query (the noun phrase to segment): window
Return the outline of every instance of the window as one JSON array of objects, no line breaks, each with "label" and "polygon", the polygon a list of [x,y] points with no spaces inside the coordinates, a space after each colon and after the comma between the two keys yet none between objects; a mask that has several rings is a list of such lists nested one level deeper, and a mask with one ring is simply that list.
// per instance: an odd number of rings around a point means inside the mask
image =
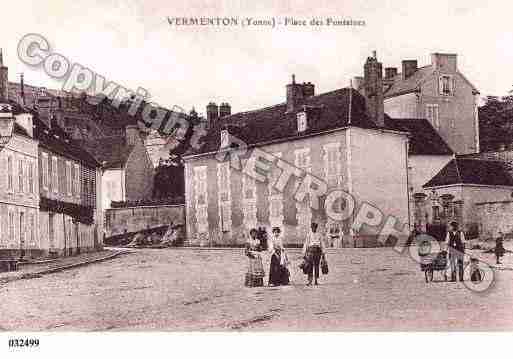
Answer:
[{"label": "window", "polygon": [[49,172],[48,163],[48,154],[46,153],[42,153],[42,162],[41,166],[42,172],[42,181],[43,187],[44,189],[48,189],[48,184],[49,186],[48,179],[48,170]]},{"label": "window", "polygon": [[230,231],[232,222],[231,219],[231,204],[230,181],[230,163],[219,163],[217,169],[218,191],[219,210],[221,227],[222,231]]},{"label": "window", "polygon": [[208,214],[207,207],[208,209],[207,192],[207,166],[199,166],[194,168],[194,176],[195,204],[197,225],[197,229],[199,233],[203,233],[208,231]]},{"label": "window", "polygon": [[341,175],[341,160],[340,143],[330,143],[324,146],[324,156],[325,178],[326,182],[330,188],[338,186]]},{"label": "window", "polygon": [[71,195],[72,193],[72,182],[71,167],[71,163],[68,161],[66,161],[65,173],[65,177],[66,191],[68,195]]},{"label": "window", "polygon": [[440,207],[438,206],[434,206],[432,207],[433,213],[433,220],[437,221],[440,220]]},{"label": "window", "polygon": [[8,156],[7,163],[7,178],[8,190],[12,191],[13,189],[13,160],[11,156]]},{"label": "window", "polygon": [[310,166],[310,149],[306,148],[307,149],[299,149],[295,151],[295,163],[296,167],[299,167],[304,169],[308,171]]},{"label": "window", "polygon": [[81,195],[80,194],[80,183],[79,179],[80,171],[79,166],[78,164],[74,164],[74,177],[73,175],[74,183],[74,194],[77,196]]},{"label": "window", "polygon": [[22,193],[24,191],[23,180],[23,168],[24,168],[22,159],[19,159],[18,162],[18,191]]},{"label": "window", "polygon": [[19,243],[21,248],[25,248],[25,213],[23,212],[19,212]]},{"label": "window", "polygon": [[13,211],[9,211],[8,216],[9,223],[8,221],[9,229],[9,239],[12,240],[15,238],[15,214]]},{"label": "window", "polygon": [[439,79],[439,89],[440,95],[447,96],[449,96],[454,94],[454,90],[455,84],[454,79],[449,75],[441,75]]},{"label": "window", "polygon": [[[277,181],[281,174],[281,170],[275,166],[270,174],[269,185],[269,219],[271,227],[282,227],[284,218],[283,213],[283,196],[281,192],[277,190],[274,186],[275,182]],[[277,153],[273,153],[274,157],[281,158],[283,153],[279,152]],[[256,211],[255,214],[256,217]]]},{"label": "window", "polygon": [[302,111],[302,112],[297,113],[297,124],[298,132],[304,132],[307,128],[307,116],[306,112]]},{"label": "window", "polygon": [[221,133],[221,148],[225,148],[229,146],[229,132],[226,130],[222,130]]},{"label": "window", "polygon": [[52,176],[52,187],[54,192],[57,193],[59,190],[59,185],[58,166],[58,160],[56,156],[52,157],[52,170],[51,168]]},{"label": "window", "polygon": [[230,170],[229,163],[222,163],[218,165],[218,181],[219,199],[222,203],[230,200]]},{"label": "window", "polygon": [[30,161],[28,164],[28,192],[32,194],[34,193],[34,170],[33,165]]},{"label": "window", "polygon": [[426,106],[426,117],[427,119],[436,130],[440,130],[439,113],[439,108],[437,104],[429,104],[427,105]]},{"label": "window", "polygon": [[35,246],[36,242],[35,227],[35,217],[33,213],[31,213],[30,216],[30,233],[29,231],[30,238],[30,242],[32,246]]}]

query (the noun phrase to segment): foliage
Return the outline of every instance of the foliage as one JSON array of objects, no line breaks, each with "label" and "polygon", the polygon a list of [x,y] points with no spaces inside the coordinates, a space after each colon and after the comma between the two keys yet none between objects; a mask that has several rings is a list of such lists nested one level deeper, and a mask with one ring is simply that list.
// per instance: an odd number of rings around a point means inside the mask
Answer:
[{"label": "foliage", "polygon": [[485,104],[479,108],[479,121],[480,147],[481,151],[493,151],[500,150],[502,146],[510,147],[513,145],[512,141],[513,129],[513,96],[506,96],[502,97],[492,96],[488,96],[485,101]]}]

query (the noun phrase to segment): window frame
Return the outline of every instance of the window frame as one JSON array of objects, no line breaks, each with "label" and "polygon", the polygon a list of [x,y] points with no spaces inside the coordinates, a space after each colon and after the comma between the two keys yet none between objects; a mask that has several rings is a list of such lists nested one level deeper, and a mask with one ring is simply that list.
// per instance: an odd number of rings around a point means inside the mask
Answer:
[{"label": "window frame", "polygon": [[[428,121],[432,126],[432,127],[438,131],[440,130],[440,122],[439,105],[437,104],[426,104],[426,118]],[[436,114],[436,120],[435,117],[435,112]]]}]

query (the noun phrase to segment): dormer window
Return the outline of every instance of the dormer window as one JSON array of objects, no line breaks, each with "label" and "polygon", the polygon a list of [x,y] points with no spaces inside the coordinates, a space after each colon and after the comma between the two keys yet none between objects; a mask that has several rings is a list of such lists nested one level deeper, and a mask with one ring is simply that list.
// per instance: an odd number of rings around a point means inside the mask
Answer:
[{"label": "dormer window", "polygon": [[228,130],[222,130],[221,133],[221,148],[225,148],[229,146],[229,134]]},{"label": "dormer window", "polygon": [[307,115],[306,111],[302,111],[302,112],[297,113],[297,128],[298,132],[302,132],[306,131],[307,127]]},{"label": "dormer window", "polygon": [[455,85],[453,77],[449,75],[441,75],[439,78],[439,89],[440,95],[446,96],[450,96],[454,95],[454,91]]}]

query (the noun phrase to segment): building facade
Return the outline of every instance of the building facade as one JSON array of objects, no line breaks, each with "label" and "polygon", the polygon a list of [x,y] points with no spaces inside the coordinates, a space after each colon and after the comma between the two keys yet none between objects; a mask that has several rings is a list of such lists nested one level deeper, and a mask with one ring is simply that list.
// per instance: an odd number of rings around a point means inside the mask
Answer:
[{"label": "building facade", "polygon": [[49,127],[41,119],[35,119],[35,135],[38,140],[40,210],[39,215],[39,237],[43,248],[52,256],[72,255],[101,248],[102,244],[101,238],[103,219],[101,209],[100,180],[100,165],[90,154],[74,144],[71,138],[54,121]]},{"label": "building facade", "polygon": [[[384,126],[381,78],[381,65],[374,56],[367,59],[365,74],[373,81],[377,95],[365,98],[353,89],[347,88],[318,95],[314,94],[314,85],[310,83],[296,84],[295,77],[287,87],[286,103],[257,110],[235,114],[218,119],[214,122],[201,150],[188,154],[185,159],[187,240],[192,244],[209,245],[243,244],[252,227],[280,227],[283,232],[284,244],[297,246],[302,244],[312,221],[318,222],[329,243],[338,237],[339,244],[343,237],[354,237],[353,224],[359,208],[370,206],[379,209],[384,218],[390,216],[397,218],[397,229],[404,225],[408,233],[409,227],[407,152],[408,140],[407,132],[391,130]],[[358,227],[358,246],[376,245],[383,222],[377,221],[372,225]],[[262,178],[247,173],[256,160],[256,156],[264,156],[269,163]],[[355,211],[349,211],[350,200],[330,201],[327,194],[338,189],[350,194],[355,201]],[[247,148],[238,166],[227,154],[240,147]],[[333,208],[340,213],[347,211],[352,215],[345,217],[328,215],[326,208]],[[287,181],[283,180],[284,167],[296,174]]]},{"label": "building facade", "polygon": [[398,73],[397,68],[391,67],[385,68],[385,76],[383,80],[384,94],[384,109],[386,114],[393,118],[406,119],[427,119],[456,154],[479,153],[479,131],[478,110],[479,92],[472,84],[460,71],[457,64],[457,54],[432,53],[431,58],[431,64],[423,67],[417,67],[417,60],[402,60],[402,72]]},{"label": "building facade", "polygon": [[0,257],[22,257],[27,258],[40,256],[44,248],[38,235],[39,221],[38,217],[39,207],[38,168],[38,142],[34,139],[32,129],[32,116],[14,103],[5,101],[0,103],[1,140],[0,151]]},{"label": "building facade", "polygon": [[138,127],[129,125],[124,130],[123,136],[108,137],[89,141],[81,141],[80,143],[98,162],[102,164],[102,170],[100,184],[103,196],[101,203],[101,207],[103,211],[110,208],[112,201],[118,202],[147,200],[152,197],[153,190],[154,168],[151,160],[140,134]]}]

